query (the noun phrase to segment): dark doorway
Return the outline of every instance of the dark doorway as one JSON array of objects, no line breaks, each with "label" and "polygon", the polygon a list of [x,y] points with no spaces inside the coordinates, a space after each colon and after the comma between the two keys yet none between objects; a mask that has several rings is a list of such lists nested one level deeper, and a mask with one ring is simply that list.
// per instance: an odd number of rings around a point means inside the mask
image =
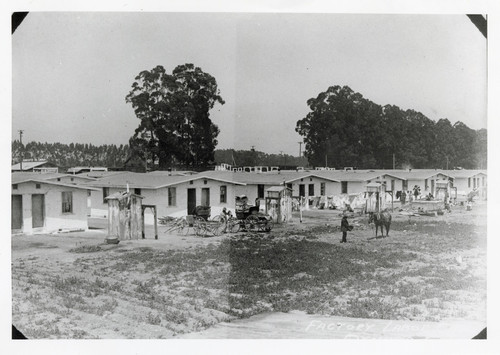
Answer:
[{"label": "dark doorway", "polygon": [[17,230],[18,229],[22,229],[23,220],[22,207],[22,195],[12,195],[12,205],[11,203],[12,210],[11,229]]},{"label": "dark doorway", "polygon": [[259,199],[264,198],[264,185],[260,184],[257,187],[258,191],[257,192],[257,196]]},{"label": "dark doorway", "polygon": [[299,195],[300,197],[304,197],[305,195],[305,185],[303,184],[299,184]]},{"label": "dark doorway", "polygon": [[193,213],[196,206],[196,189],[194,188],[190,188],[186,190],[188,194],[187,199],[187,209],[188,215],[194,214]]},{"label": "dark doorway", "polygon": [[35,228],[39,228],[44,226],[44,195],[42,194],[33,194],[32,197],[32,227]]}]

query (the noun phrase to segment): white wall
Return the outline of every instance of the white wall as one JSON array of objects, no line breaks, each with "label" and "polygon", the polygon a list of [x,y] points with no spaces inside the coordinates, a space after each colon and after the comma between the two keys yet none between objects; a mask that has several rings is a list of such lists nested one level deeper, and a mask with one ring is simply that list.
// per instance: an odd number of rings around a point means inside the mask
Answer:
[{"label": "white wall", "polygon": [[[416,185],[420,186],[420,190],[421,194],[420,196],[424,196],[430,193],[432,193],[435,197],[436,193],[436,181],[447,180],[448,180],[448,177],[442,174],[438,173],[428,177],[427,180],[427,189],[425,189],[425,181],[426,179],[422,179],[408,178],[408,190],[412,192],[413,194],[413,187]],[[434,190],[432,190],[432,181],[434,181]]]},{"label": "white wall", "polygon": [[[87,190],[73,188],[48,184],[40,183],[40,189],[36,189],[36,182],[26,182],[18,184],[18,189],[12,189],[12,194],[22,195],[23,223],[23,233],[30,234],[36,232],[48,233],[62,229],[88,229],[87,216]],[[44,209],[45,220],[44,227],[33,229],[32,224],[32,194],[44,194],[45,211]],[[72,191],[73,199],[72,213],[62,213],[62,192]]]},{"label": "white wall", "polygon": [[[294,180],[292,183],[292,196],[298,197],[300,189],[299,187],[302,183],[305,187],[305,196],[308,197],[317,196],[321,196],[321,183],[325,183],[325,196],[337,195],[341,193],[341,183],[317,177],[312,176]],[[314,185],[314,194],[309,195],[309,185]]]},{"label": "white wall", "polygon": [[[455,178],[453,183],[453,187],[457,189],[458,194],[466,195],[474,189],[474,179],[476,179],[476,188],[480,189],[480,198],[486,198],[487,175],[480,173],[470,177],[470,188],[469,185],[469,178]],[[482,182],[484,177],[484,183]]]},{"label": "white wall", "polygon": [[386,183],[386,190],[389,191],[391,190],[391,181],[394,180],[394,191],[401,191],[403,188],[403,180],[393,177],[389,175],[383,175],[378,178],[373,180],[381,181]]},{"label": "white wall", "polygon": [[[234,215],[235,193],[234,184],[222,182],[210,179],[196,179],[192,180],[192,184],[187,182],[171,186],[172,188],[176,188],[176,202],[175,206],[168,206],[168,187],[156,189],[141,189],[141,196],[145,197],[142,201],[142,205],[152,205],[156,206],[158,218],[167,216],[178,217],[187,215],[187,191],[192,188],[196,190],[196,205],[201,205],[202,188],[210,188],[210,195],[211,217],[221,214],[224,207],[233,211]],[[103,196],[102,187],[99,191],[92,191],[91,202],[92,206],[91,215],[98,217],[107,217],[108,211],[107,203],[103,204]],[[145,213],[145,224],[154,224],[153,216],[149,208]],[[220,203],[220,186],[226,186],[226,203]],[[109,195],[117,192],[126,190],[126,188],[109,188]],[[130,191],[135,191],[131,187]]]},{"label": "white wall", "polygon": [[[347,193],[350,194],[357,194],[362,192],[366,192],[366,186],[367,182],[365,181],[349,181],[348,184],[348,188]],[[340,195],[341,191],[339,188],[339,193]]]}]

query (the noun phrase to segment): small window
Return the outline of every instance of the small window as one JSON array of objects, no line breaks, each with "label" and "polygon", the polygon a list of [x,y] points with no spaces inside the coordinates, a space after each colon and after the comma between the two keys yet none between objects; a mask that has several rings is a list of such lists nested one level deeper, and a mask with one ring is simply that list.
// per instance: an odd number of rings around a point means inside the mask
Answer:
[{"label": "small window", "polygon": [[168,188],[168,206],[176,206],[176,189],[175,187],[172,187]]},{"label": "small window", "polygon": [[313,181],[312,177],[311,179],[310,177],[310,181]]},{"label": "small window", "polygon": [[73,176],[72,178],[71,176],[70,181],[73,182],[74,180]]},{"label": "small window", "polygon": [[320,185],[320,194],[321,196],[325,196],[326,194],[326,185],[323,181]]},{"label": "small window", "polygon": [[72,192],[62,192],[62,213],[71,213],[73,212],[72,207]]},{"label": "small window", "polygon": [[18,188],[18,184],[12,184],[12,188],[15,190],[19,189]]},{"label": "small window", "polygon": [[57,181],[60,182],[61,180],[61,178],[57,178]]},{"label": "small window", "polygon": [[41,188],[41,184],[37,183],[36,185],[36,189],[40,189]]},{"label": "small window", "polygon": [[108,196],[109,196],[109,188],[107,187],[103,187],[103,204],[106,204],[107,202],[105,198]]},{"label": "small window", "polygon": [[220,186],[220,203],[226,203],[227,201],[227,186],[223,185],[225,186]]},{"label": "small window", "polygon": [[207,180],[205,179],[203,183],[206,185],[207,184]]},{"label": "small window", "polygon": [[134,191],[135,194],[137,195],[141,195],[141,189],[139,188],[135,188]]},{"label": "small window", "polygon": [[189,181],[189,184],[192,185],[193,185],[193,180]]},{"label": "small window", "polygon": [[341,193],[346,194],[348,193],[348,182],[346,181],[342,181],[341,184]]}]

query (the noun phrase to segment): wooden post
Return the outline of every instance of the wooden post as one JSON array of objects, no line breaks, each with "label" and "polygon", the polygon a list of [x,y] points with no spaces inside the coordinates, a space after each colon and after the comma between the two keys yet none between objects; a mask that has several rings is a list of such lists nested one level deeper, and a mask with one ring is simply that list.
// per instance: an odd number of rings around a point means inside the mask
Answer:
[{"label": "wooden post", "polygon": [[299,197],[299,205],[300,219],[300,223],[304,222],[303,221],[302,216],[302,197]]},{"label": "wooden post", "polygon": [[111,203],[112,202],[108,201],[108,237],[112,235],[113,222],[113,218],[112,211]]},{"label": "wooden post", "polygon": [[158,235],[157,222],[157,213],[156,206],[153,207],[154,215],[154,221],[155,235],[155,239],[158,239]]},{"label": "wooden post", "polygon": [[142,226],[142,239],[145,239],[145,217],[144,219],[145,213],[144,214],[145,210],[145,207],[142,207],[141,210],[141,216],[142,222],[141,220]]},{"label": "wooden post", "polygon": [[281,198],[280,198],[275,201],[277,201],[276,205],[278,210],[277,213],[277,223],[281,223],[282,222],[282,218],[281,203]]}]

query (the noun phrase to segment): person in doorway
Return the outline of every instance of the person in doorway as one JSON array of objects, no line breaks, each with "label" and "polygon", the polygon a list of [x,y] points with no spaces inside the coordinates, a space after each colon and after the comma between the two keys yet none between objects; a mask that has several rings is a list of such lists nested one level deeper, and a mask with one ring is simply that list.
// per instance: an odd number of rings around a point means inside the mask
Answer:
[{"label": "person in doorway", "polygon": [[347,243],[347,232],[351,230],[352,230],[352,228],[349,224],[346,215],[344,215],[342,219],[341,224],[342,238],[341,243]]}]

